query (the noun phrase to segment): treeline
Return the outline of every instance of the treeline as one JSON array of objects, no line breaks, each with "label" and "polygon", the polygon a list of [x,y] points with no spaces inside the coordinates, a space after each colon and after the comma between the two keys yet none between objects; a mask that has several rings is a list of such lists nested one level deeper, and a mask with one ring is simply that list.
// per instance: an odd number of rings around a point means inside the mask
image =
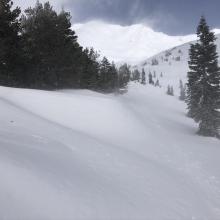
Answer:
[{"label": "treeline", "polygon": [[12,9],[14,3],[10,0],[1,0],[0,5],[0,85],[6,86],[28,88],[51,90],[69,88],[78,88],[89,89],[104,92],[112,92],[126,86],[130,78],[130,73],[126,64],[117,69],[114,63],[110,63],[105,57],[101,60],[98,54],[92,49],[83,49],[77,41],[77,37],[75,33],[71,28],[71,14],[63,10],[59,14],[54,10],[49,2],[42,4],[37,0],[35,7],[26,9],[22,16],[19,8]]}]

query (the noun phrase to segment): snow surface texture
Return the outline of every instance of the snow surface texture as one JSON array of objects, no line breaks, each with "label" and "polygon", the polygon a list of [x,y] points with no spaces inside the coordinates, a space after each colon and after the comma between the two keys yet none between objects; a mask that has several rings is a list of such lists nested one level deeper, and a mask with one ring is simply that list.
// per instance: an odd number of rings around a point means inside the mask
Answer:
[{"label": "snow surface texture", "polygon": [[[73,25],[73,28],[76,32],[79,38],[79,43],[84,47],[93,47],[100,52],[102,56],[105,56],[112,61],[115,61],[116,63],[127,62],[131,64],[135,64],[145,59],[157,54],[162,51],[169,49],[173,47],[178,46],[196,39],[196,35],[180,36],[170,36],[165,34],[161,32],[157,32],[147,26],[142,24],[138,24],[129,26],[122,26],[113,24],[109,24],[101,21],[92,21],[82,24],[77,24]],[[220,34],[220,30],[216,29],[215,32]]]},{"label": "snow surface texture", "polygon": [[[189,54],[190,44],[195,43],[193,40],[192,42],[186,43],[182,45],[166,50],[150,58],[146,59],[138,64],[133,66],[133,68],[137,68],[141,70],[143,68],[145,69],[147,77],[150,72],[154,75],[155,72],[156,74],[156,78],[155,76],[154,81],[159,80],[160,84],[164,90],[165,91],[167,90],[167,86],[169,85],[174,87],[174,91],[176,95],[179,95],[179,81],[182,80],[184,84],[185,83],[187,82],[188,62],[189,58]],[[216,42],[217,46],[217,51],[219,55],[220,53],[220,34],[216,34],[217,38]],[[154,61],[156,60],[158,61],[158,65],[152,65],[153,61]],[[218,30],[215,30],[216,33],[218,33]],[[161,76],[161,72],[163,76],[162,78]],[[220,64],[220,60],[219,58],[219,62]]]},{"label": "snow surface texture", "polygon": [[92,220],[164,220],[205,220],[209,219],[216,220],[220,219],[220,147],[219,140],[212,138],[206,138],[195,135],[197,127],[193,121],[185,116],[185,104],[176,98],[165,95],[163,90],[149,86],[142,86],[138,84],[130,84],[128,93],[123,96],[104,95],[84,90],[74,91],[50,92],[0,87],[0,177],[0,219],[9,220],[71,220],[75,219]]}]

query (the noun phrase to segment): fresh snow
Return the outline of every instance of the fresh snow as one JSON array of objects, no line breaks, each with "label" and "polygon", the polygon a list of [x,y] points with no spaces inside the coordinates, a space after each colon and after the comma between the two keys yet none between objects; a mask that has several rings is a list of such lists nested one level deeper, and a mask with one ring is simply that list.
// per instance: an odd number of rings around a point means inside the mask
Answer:
[{"label": "fresh snow", "polygon": [[[178,46],[196,39],[196,35],[178,36],[170,36],[161,32],[156,32],[151,28],[143,24],[137,24],[129,26],[122,26],[115,24],[111,24],[101,21],[91,21],[86,23],[73,25],[73,30],[75,30],[79,38],[78,39],[79,43],[84,47],[93,47],[100,52],[102,56],[105,56],[109,59],[118,63],[127,62],[130,64],[135,64],[158,53],[176,46]],[[214,29],[215,33],[220,33],[220,29]]]},{"label": "fresh snow", "polygon": [[[193,42],[186,43],[182,45],[171,48],[149,58],[143,60],[135,65],[133,65],[133,68],[137,68],[140,70],[145,69],[147,77],[150,72],[153,74],[155,71],[156,75],[156,78],[154,78],[154,81],[159,80],[163,90],[165,91],[167,90],[167,86],[169,85],[174,87],[174,91],[176,95],[179,95],[179,81],[182,80],[184,84],[185,83],[187,82],[187,73],[189,70],[188,66],[190,45],[196,41],[191,41]],[[217,51],[219,55],[220,53],[220,34],[217,34],[217,41],[216,39]],[[152,65],[152,60],[156,60],[155,59],[159,62],[158,65]],[[218,33],[218,30],[214,29],[215,33]],[[160,77],[161,73],[163,74],[163,77]],[[176,60],[179,56],[180,60]],[[219,59],[219,64],[220,62],[220,57]]]},{"label": "fresh snow", "polygon": [[36,220],[71,220],[75,219],[92,220],[123,220],[169,219],[182,220],[216,220],[220,219],[220,145],[218,139],[200,137],[196,135],[197,125],[190,119],[185,116],[185,104],[174,97],[167,96],[162,89],[136,84],[130,84],[128,93],[122,96],[110,95],[104,95],[85,90],[72,90],[56,92],[51,92],[0,87],[0,178],[0,219],[9,220],[19,220],[23,219]]}]

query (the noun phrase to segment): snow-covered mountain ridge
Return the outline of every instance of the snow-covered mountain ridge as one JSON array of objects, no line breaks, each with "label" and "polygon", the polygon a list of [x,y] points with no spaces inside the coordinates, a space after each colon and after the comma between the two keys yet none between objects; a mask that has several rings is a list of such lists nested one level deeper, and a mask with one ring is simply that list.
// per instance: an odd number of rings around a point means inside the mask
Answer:
[{"label": "snow-covered mountain ridge", "polygon": [[[131,64],[135,64],[154,55],[158,54],[158,53],[176,46],[178,46],[196,39],[196,35],[178,36],[170,36],[161,32],[156,32],[151,28],[145,25],[141,24],[137,24],[129,26],[122,26],[114,24],[111,24],[100,21],[92,21],[82,24],[76,24],[72,26],[78,36],[79,43],[84,47],[93,47],[101,53],[101,55],[105,56],[111,60],[117,62],[127,62]],[[220,33],[220,29],[214,29],[215,33]]]},{"label": "snow-covered mountain ridge", "polygon": [[93,47],[97,50],[103,55],[112,60],[116,62],[124,62],[135,63],[140,61],[147,57],[152,56],[166,49],[191,41],[195,39],[195,35],[183,36],[169,36],[163,33],[153,31],[152,29],[144,25],[140,24],[133,25],[129,26],[122,26],[113,24],[109,24],[99,21],[93,21],[83,24],[76,24],[72,27],[76,32],[79,38],[79,42],[82,46],[87,47]]},{"label": "snow-covered mountain ridge", "polygon": [[[174,86],[177,96],[179,92],[178,86],[179,88],[179,80],[182,80],[184,82],[188,81],[187,80],[188,64],[189,57],[189,53],[190,45],[195,42],[193,41],[181,45],[164,51],[158,54],[144,60],[138,64],[133,66],[133,68],[137,68],[141,70],[143,68],[145,69],[147,76],[150,72],[154,75],[156,74],[154,81],[158,80],[160,81],[160,85],[162,86],[164,90],[166,90],[168,85],[173,86]],[[216,42],[218,55],[219,54],[220,55],[220,34],[216,35],[217,39]],[[218,29],[214,32],[218,33]],[[220,57],[219,58],[219,63],[220,61]],[[162,72],[162,76],[161,78],[161,74]]]}]

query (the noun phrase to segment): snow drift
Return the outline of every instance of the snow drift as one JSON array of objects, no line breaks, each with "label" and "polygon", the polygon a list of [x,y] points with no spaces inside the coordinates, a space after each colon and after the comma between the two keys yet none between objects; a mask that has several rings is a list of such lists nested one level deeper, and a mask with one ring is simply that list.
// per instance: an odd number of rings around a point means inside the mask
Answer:
[{"label": "snow drift", "polygon": [[0,87],[0,178],[0,218],[8,220],[26,219],[35,220],[52,219],[109,219],[113,220],[130,219],[174,219],[178,220],[195,219],[201,220],[211,219],[216,220],[220,218],[220,145],[218,139],[195,136],[196,128],[194,122],[185,116],[185,105],[176,98],[166,96],[162,90],[149,86],[141,86],[137,84],[130,84],[129,93],[123,96],[104,95],[88,91],[74,91],[48,92]]}]

